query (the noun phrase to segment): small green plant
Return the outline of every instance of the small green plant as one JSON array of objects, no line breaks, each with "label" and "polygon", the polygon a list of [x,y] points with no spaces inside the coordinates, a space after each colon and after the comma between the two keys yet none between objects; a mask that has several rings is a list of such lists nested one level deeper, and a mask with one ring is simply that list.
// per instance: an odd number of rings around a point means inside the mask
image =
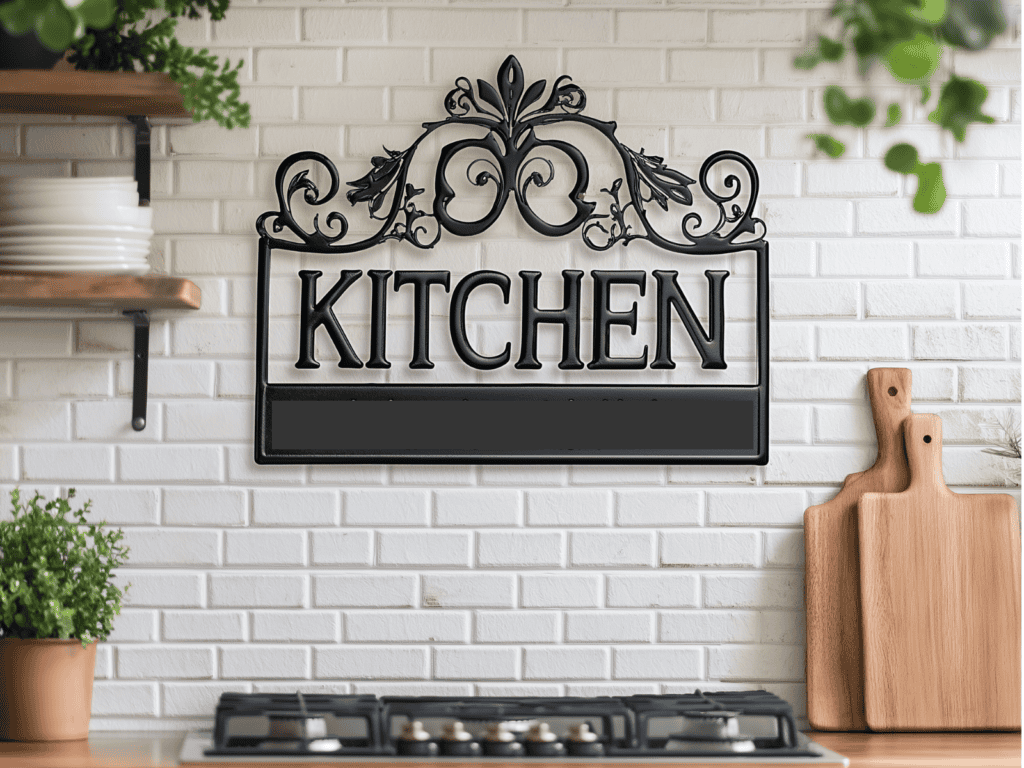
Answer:
[{"label": "small green plant", "polygon": [[[820,34],[814,47],[794,60],[796,68],[811,69],[823,62],[838,62],[851,52],[856,58],[860,74],[865,76],[876,63],[881,63],[899,83],[918,88],[922,106],[932,100],[932,81],[947,49],[982,50],[1007,27],[1000,0],[836,0],[830,15],[841,23],[841,31],[835,39]],[[963,143],[969,123],[992,123],[995,119],[981,111],[989,91],[978,81],[951,73],[938,94],[928,119]],[[884,161],[889,170],[918,177],[918,187],[912,206],[921,213],[936,213],[947,198],[940,164],[920,162],[916,148],[908,144],[897,144],[888,150]],[[824,109],[833,125],[866,127],[876,119],[876,104],[870,97],[851,99],[839,85],[829,85],[824,92]],[[828,134],[809,134],[818,149],[834,159],[845,153],[845,144]],[[890,103],[885,110],[884,127],[893,127],[903,119],[900,104]]]},{"label": "small green plant", "polygon": [[181,44],[174,36],[178,17],[200,18],[205,9],[214,21],[223,19],[231,0],[114,0],[116,7],[113,23],[109,28],[91,28],[73,44],[68,60],[81,70],[163,72],[180,85],[185,107],[197,122],[211,118],[225,128],[246,127],[250,124],[249,105],[241,101],[238,75],[243,63],[240,59],[234,67],[227,60],[222,63],[205,48],[197,50]]},{"label": "small green plant", "polygon": [[0,635],[23,639],[45,638],[80,639],[84,647],[94,640],[105,640],[112,629],[113,616],[120,613],[122,591],[112,582],[112,570],[126,563],[128,549],[118,544],[124,536],[120,529],[103,531],[105,523],[91,524],[85,519],[92,503],[88,501],[73,513],[70,502],[76,493],[71,488],[66,496],[47,501],[38,493],[22,505],[19,489],[11,491],[13,520],[0,522]]},{"label": "small green plant", "polygon": [[1015,412],[998,415],[994,420],[983,423],[982,427],[990,441],[999,446],[994,448],[985,448],[982,452],[1000,457],[1000,470],[1007,485],[1016,486],[1021,486],[1021,423],[1019,414]]},{"label": "small green plant", "polygon": [[11,0],[0,3],[0,25],[11,35],[18,36],[34,31],[42,44],[56,52],[62,52],[75,40],[83,35],[87,27],[103,29],[109,26],[114,18],[115,0],[80,0],[76,3],[63,0]]}]

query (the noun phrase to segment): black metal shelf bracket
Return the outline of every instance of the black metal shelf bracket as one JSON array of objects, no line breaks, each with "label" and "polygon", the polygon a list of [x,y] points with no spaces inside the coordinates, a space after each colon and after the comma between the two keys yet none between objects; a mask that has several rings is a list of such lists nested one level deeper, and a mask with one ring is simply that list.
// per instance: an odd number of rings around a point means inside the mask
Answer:
[{"label": "black metal shelf bracket", "polygon": [[[133,385],[132,426],[135,431],[143,431],[146,425],[148,388],[149,332],[150,324],[149,317],[146,310],[125,310],[124,314],[134,321],[134,362]],[[151,186],[151,125],[148,116],[128,115],[126,119],[134,125],[134,142],[135,146],[134,173],[138,188],[140,206],[146,207],[150,206]]]},{"label": "black metal shelf bracket", "polygon": [[146,425],[150,320],[146,310],[124,310],[123,314],[131,318],[134,323],[134,352],[133,357],[134,363],[133,386],[132,427],[136,431],[143,431]]},{"label": "black metal shelf bracket", "polygon": [[145,207],[150,206],[151,152],[151,125],[148,116],[128,115],[127,119],[134,125],[135,141],[135,178],[138,184],[139,198],[139,205]]}]

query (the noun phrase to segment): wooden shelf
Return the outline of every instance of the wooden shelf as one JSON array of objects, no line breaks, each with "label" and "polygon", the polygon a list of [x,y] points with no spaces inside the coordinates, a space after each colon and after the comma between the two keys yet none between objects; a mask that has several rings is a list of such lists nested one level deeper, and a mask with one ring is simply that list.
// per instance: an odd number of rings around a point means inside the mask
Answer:
[{"label": "wooden shelf", "polygon": [[[127,117],[135,128],[135,173],[141,205],[148,205],[150,197],[150,117],[189,118],[178,85],[163,73],[127,73],[87,72],[60,68],[52,70],[0,70],[0,113],[74,114]],[[132,425],[136,432],[146,427],[150,319],[147,311],[155,309],[200,309],[201,290],[189,280],[160,275],[114,276],[64,272],[0,272],[0,305],[42,308],[67,307],[112,308],[121,310],[134,324],[134,365]]]},{"label": "wooden shelf", "polygon": [[154,309],[200,309],[201,291],[196,285],[186,279],[160,275],[129,276],[125,275],[97,275],[63,272],[0,272],[0,305],[40,308],[70,307],[85,308],[115,308],[131,319],[134,325],[134,355],[132,426],[137,431],[144,429],[146,425],[150,318],[147,311]]},{"label": "wooden shelf", "polygon": [[175,309],[200,309],[201,290],[188,279],[159,275],[128,276],[118,275],[95,275],[78,273],[0,272],[0,305],[30,307],[106,307],[124,310]]},{"label": "wooden shelf", "polygon": [[115,116],[137,115],[164,117],[189,118],[190,114],[184,108],[179,86],[164,73],[90,72],[70,70],[0,70],[0,112],[11,113],[73,114]]}]

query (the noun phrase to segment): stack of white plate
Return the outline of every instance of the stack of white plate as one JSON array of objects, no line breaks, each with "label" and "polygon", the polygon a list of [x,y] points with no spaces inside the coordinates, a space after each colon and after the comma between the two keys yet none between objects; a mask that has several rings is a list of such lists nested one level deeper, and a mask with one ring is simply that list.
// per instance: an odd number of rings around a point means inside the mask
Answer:
[{"label": "stack of white plate", "polygon": [[64,178],[0,178],[0,270],[57,272],[63,271],[116,274],[143,274],[149,271],[148,256],[152,234],[152,208],[139,206],[137,183],[130,177]]}]

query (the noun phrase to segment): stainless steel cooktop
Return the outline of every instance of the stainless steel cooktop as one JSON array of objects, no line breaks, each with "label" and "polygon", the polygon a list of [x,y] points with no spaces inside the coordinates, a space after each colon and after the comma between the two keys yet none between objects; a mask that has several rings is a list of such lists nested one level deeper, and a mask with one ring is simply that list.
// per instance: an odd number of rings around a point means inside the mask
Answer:
[{"label": "stainless steel cooktop", "polygon": [[368,762],[435,761],[448,763],[528,761],[602,764],[646,762],[686,764],[775,763],[847,766],[849,761],[797,732],[790,705],[766,691],[696,693],[691,694],[580,698],[562,697],[377,697],[370,695],[256,694],[224,693],[219,701],[213,732],[193,732],[186,736],[179,759],[182,764],[233,762]]}]

